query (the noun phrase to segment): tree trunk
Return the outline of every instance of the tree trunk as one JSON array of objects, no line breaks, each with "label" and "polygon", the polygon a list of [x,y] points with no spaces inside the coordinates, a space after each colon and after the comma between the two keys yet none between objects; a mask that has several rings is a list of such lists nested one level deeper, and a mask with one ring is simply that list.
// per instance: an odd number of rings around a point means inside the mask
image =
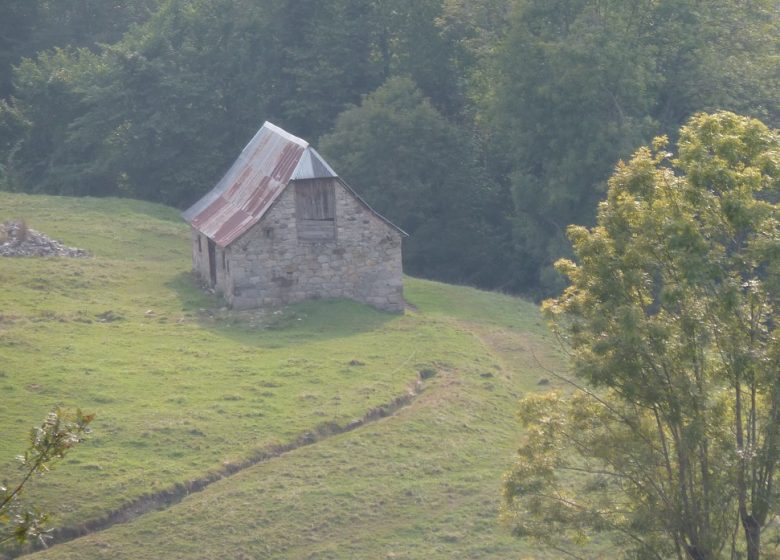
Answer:
[{"label": "tree trunk", "polygon": [[752,515],[742,516],[742,523],[745,535],[747,552],[747,560],[760,560],[760,538],[761,528]]}]

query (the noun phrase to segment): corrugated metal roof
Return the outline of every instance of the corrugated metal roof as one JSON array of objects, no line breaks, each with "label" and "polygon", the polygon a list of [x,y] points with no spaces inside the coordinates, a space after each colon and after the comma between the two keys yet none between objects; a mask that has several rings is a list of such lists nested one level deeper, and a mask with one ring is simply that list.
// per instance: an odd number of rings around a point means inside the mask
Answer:
[{"label": "corrugated metal roof", "polygon": [[269,122],[265,122],[225,175],[213,189],[182,214],[185,220],[221,247],[227,246],[260,220],[292,178],[300,179],[336,177],[335,173],[305,141],[292,135]]},{"label": "corrugated metal roof", "polygon": [[[259,221],[291,180],[337,177],[335,172],[307,142],[266,121],[244,149],[225,175],[213,189],[182,214],[183,218],[196,229],[222,247],[226,247]],[[392,226],[397,227],[377,214]]]}]

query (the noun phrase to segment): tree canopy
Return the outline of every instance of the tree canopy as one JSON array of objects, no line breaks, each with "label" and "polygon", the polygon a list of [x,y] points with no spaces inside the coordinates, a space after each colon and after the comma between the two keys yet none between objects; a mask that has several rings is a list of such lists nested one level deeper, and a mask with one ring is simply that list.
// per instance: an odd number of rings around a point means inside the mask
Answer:
[{"label": "tree canopy", "polygon": [[449,280],[473,283],[498,282],[499,246],[490,246],[496,235],[496,226],[485,218],[497,213],[498,195],[480,173],[473,146],[433,105],[409,77],[394,77],[374,92],[365,97],[360,105],[341,114],[332,133],[321,139],[322,152],[346,180],[374,207],[410,234],[404,250],[404,267],[411,274],[428,275]]},{"label": "tree canopy", "polygon": [[523,399],[521,416],[528,429],[516,463],[504,482],[507,516],[519,534],[533,535],[558,548],[572,548],[598,531],[610,534],[628,557],[714,559],[744,554],[751,560],[759,558],[762,534],[777,514],[776,474],[780,449],[780,355],[774,314],[780,295],[780,135],[758,121],[726,112],[696,115],[680,130],[677,156],[667,152],[667,138],[656,138],[652,148],[641,148],[628,163],[620,163],[610,180],[606,201],[600,204],[595,228],[572,226],[568,230],[577,263],[563,259],[556,264],[572,283],[559,298],[545,302],[544,309],[572,355],[574,394],[543,393]]},{"label": "tree canopy", "polygon": [[560,289],[551,264],[568,251],[565,229],[569,223],[592,225],[597,202],[603,197],[610,171],[619,158],[627,158],[637,147],[659,134],[674,135],[680,125],[696,111],[727,109],[765,119],[774,126],[780,125],[778,109],[778,38],[780,34],[780,8],[772,0],[748,3],[681,1],[526,0],[514,3],[506,35],[496,48],[493,93],[484,104],[502,162],[496,166],[507,178],[516,201],[514,237],[519,258],[528,264],[532,275],[525,283],[538,287],[539,292],[551,295]]}]

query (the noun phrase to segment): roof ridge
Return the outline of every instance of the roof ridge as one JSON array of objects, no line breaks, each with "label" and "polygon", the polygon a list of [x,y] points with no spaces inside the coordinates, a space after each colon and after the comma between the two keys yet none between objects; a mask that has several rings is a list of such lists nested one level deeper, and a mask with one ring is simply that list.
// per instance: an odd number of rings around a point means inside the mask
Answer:
[{"label": "roof ridge", "polygon": [[318,178],[337,177],[338,175],[322,157],[312,146],[308,146],[304,151],[300,158],[296,167],[291,176],[291,180],[314,179]]},{"label": "roof ridge", "polygon": [[297,144],[304,148],[309,148],[309,143],[301,138],[294,135],[274,124],[269,121],[265,121],[261,129],[266,128],[271,131],[283,137],[287,140]]}]

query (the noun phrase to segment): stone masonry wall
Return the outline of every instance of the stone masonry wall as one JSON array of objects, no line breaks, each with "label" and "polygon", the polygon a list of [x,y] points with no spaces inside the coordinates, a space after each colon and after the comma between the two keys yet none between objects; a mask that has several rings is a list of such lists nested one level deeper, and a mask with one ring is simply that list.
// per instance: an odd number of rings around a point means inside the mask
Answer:
[{"label": "stone masonry wall", "polygon": [[[193,268],[196,274],[201,278],[203,282],[212,287],[216,292],[224,294],[229,284],[229,279],[227,271],[227,251],[215,245],[215,262],[216,284],[212,286],[210,275],[208,247],[208,238],[204,235],[198,232],[195,228],[191,228],[192,255],[193,257]],[[223,253],[225,254],[224,260]]]},{"label": "stone masonry wall", "polygon": [[[382,310],[400,312],[404,309],[401,255],[401,234],[359,202],[338,180],[334,179],[336,232],[335,240],[315,242],[298,240],[295,210],[295,182],[288,186],[262,220],[226,249],[226,269],[221,279],[221,251],[217,248],[217,265],[218,285],[233,308],[242,309],[282,305],[307,299],[326,298],[344,298],[366,303]],[[208,277],[208,264],[199,269]]]},{"label": "stone masonry wall", "polygon": [[[191,227],[192,254],[193,258],[193,268],[199,277],[208,283],[209,275],[207,245],[207,238],[203,235],[199,233],[196,229]],[[200,244],[199,246],[198,239],[200,237]]]}]

